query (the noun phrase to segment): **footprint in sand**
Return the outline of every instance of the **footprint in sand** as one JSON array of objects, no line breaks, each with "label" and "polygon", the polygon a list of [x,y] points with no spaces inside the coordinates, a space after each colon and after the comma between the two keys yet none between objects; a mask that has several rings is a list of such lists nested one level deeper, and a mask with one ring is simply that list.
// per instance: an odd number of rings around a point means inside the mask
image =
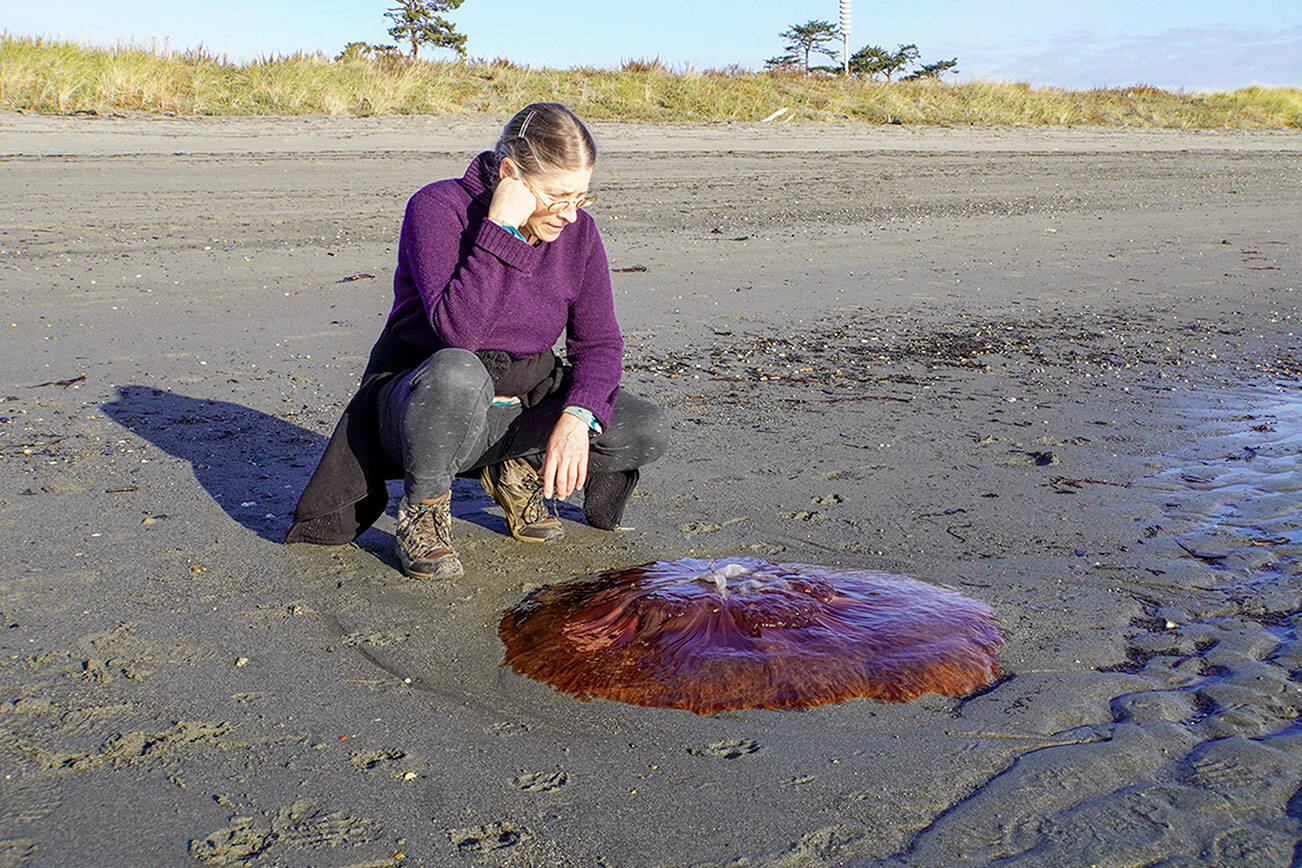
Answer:
[{"label": "footprint in sand", "polygon": [[773,555],[778,554],[786,550],[786,546],[777,543],[769,542],[759,542],[748,545],[747,549],[758,554],[769,555]]},{"label": "footprint in sand", "polygon": [[1092,443],[1091,438],[1080,436],[1063,438],[1053,437],[1043,437],[1037,438],[1034,442],[1041,445],[1050,446],[1080,446]]},{"label": "footprint in sand", "polygon": [[780,517],[792,520],[814,523],[823,521],[826,517],[823,513],[816,511],[801,510],[797,511],[780,513]]},{"label": "footprint in sand", "polygon": [[1247,827],[1241,827],[1229,830],[1217,836],[1210,847],[1211,863],[1227,865],[1266,866],[1291,864],[1295,845],[1292,838],[1254,825]]},{"label": "footprint in sand", "polygon": [[0,842],[0,865],[19,865],[33,857],[37,851],[37,841],[30,839],[9,839]]},{"label": "footprint in sand", "polygon": [[548,773],[541,772],[522,774],[513,779],[513,784],[520,790],[526,792],[550,792],[568,784],[568,775],[564,772],[556,772]]},{"label": "footprint in sand", "polygon": [[836,493],[833,493],[825,495],[812,497],[812,503],[820,505],[835,505],[843,502],[843,497]]},{"label": "footprint in sand", "polygon": [[742,522],[747,519],[743,516],[739,516],[727,520],[721,523],[703,522],[686,522],[679,525],[679,530],[689,535],[694,535],[712,533],[716,532],[725,527]]},{"label": "footprint in sand", "polygon": [[350,756],[350,763],[360,771],[365,772],[371,771],[385,763],[402,759],[406,756],[402,750],[377,750],[355,753]]},{"label": "footprint in sand", "polygon": [[485,853],[515,846],[530,837],[528,831],[522,827],[518,829],[508,822],[497,822],[481,826],[446,830],[450,841],[462,853]]},{"label": "footprint in sand", "polygon": [[819,474],[817,478],[822,481],[829,481],[843,479],[861,479],[869,472],[881,469],[885,466],[881,464],[867,464],[854,468],[840,468]]},{"label": "footprint in sand", "polygon": [[731,760],[756,753],[763,746],[755,740],[727,739],[712,743],[702,748],[689,749],[690,754],[700,756],[708,756]]},{"label": "footprint in sand", "polygon": [[355,631],[341,637],[339,640],[342,644],[357,647],[369,646],[374,647],[383,647],[405,641],[410,638],[411,634],[407,632],[395,631]]},{"label": "footprint in sand", "polygon": [[239,816],[231,818],[228,826],[213,833],[202,840],[195,839],[189,842],[189,854],[194,861],[207,864],[226,865],[251,859],[266,850],[272,842],[271,830],[261,826],[252,817]]},{"label": "footprint in sand", "polygon": [[508,721],[498,721],[485,728],[485,732],[502,736],[513,736],[529,732],[532,728],[530,724]]}]

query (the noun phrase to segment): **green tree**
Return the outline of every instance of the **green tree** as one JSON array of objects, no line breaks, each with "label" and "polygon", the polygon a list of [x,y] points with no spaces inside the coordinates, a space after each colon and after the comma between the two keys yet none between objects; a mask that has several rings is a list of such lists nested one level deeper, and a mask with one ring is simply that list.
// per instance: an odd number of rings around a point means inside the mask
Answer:
[{"label": "green tree", "polygon": [[454,25],[439,14],[456,10],[465,0],[396,0],[397,5],[383,14],[395,23],[387,32],[398,42],[409,42],[411,46],[411,58],[415,61],[420,45],[426,44],[451,50],[464,59],[466,55],[465,45],[466,35],[457,32]]},{"label": "green tree", "polygon": [[346,44],[340,54],[334,59],[338,62],[353,62],[365,59],[371,53],[371,46],[367,43],[359,41],[355,41]]},{"label": "green tree", "polygon": [[371,46],[367,56],[383,61],[397,61],[402,59],[402,55],[398,46],[391,44],[376,44]]},{"label": "green tree", "polygon": [[873,78],[880,74],[889,82],[896,72],[919,58],[920,53],[915,44],[898,45],[896,52],[889,52],[879,46],[867,46],[855,52],[849,59],[849,67],[852,74],[863,75]]},{"label": "green tree", "polygon": [[786,54],[769,58],[764,61],[765,66],[767,69],[785,72],[790,72],[800,67],[800,58],[794,54]]},{"label": "green tree", "polygon": [[957,58],[923,65],[906,76],[902,80],[917,80],[930,79],[939,80],[944,73],[952,71],[957,73]]},{"label": "green tree", "polygon": [[801,61],[802,71],[808,75],[810,68],[810,54],[816,52],[832,58],[836,57],[836,51],[827,47],[827,44],[839,38],[840,32],[837,26],[825,20],[811,20],[801,25],[795,25],[779,34],[780,38],[786,41],[784,48],[788,55],[770,60],[784,60],[788,57],[794,56]]},{"label": "green tree", "polygon": [[851,54],[848,61],[849,72],[855,75],[865,75],[872,79],[888,65],[890,55],[879,46],[866,46]]},{"label": "green tree", "polygon": [[374,45],[363,42],[357,41],[347,43],[341,53],[334,58],[338,62],[371,62],[378,61],[382,63],[392,64],[403,59],[403,55],[396,45],[389,44],[383,45]]}]

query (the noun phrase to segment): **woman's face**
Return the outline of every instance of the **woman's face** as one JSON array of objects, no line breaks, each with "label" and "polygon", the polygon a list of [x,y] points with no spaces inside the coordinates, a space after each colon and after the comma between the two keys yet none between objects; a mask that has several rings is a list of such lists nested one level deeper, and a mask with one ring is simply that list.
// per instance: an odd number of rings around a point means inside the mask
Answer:
[{"label": "woman's face", "polygon": [[586,197],[593,172],[592,167],[580,169],[523,176],[523,181],[534,194],[537,204],[536,209],[519,229],[527,236],[531,235],[544,242],[554,241],[566,227],[576,220],[578,203]]}]

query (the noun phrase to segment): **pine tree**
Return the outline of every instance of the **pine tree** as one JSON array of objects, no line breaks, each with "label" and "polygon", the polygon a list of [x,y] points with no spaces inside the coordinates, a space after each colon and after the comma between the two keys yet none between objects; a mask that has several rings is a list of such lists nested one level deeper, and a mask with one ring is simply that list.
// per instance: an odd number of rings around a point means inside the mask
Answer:
[{"label": "pine tree", "polygon": [[[828,43],[840,37],[839,28],[830,22],[823,20],[811,20],[802,25],[795,25],[778,35],[787,42],[784,48],[788,57],[794,55],[798,58],[803,58],[802,69],[807,75],[810,69],[810,53],[817,52],[832,58],[836,57],[836,51],[824,46]],[[773,58],[768,63],[772,66],[778,66],[774,62],[785,58]]]},{"label": "pine tree", "polygon": [[383,14],[395,23],[387,32],[397,41],[411,43],[411,60],[416,60],[420,44],[426,44],[455,51],[463,60],[466,55],[465,45],[466,35],[457,32],[454,25],[439,14],[456,10],[465,0],[397,0],[398,4]]},{"label": "pine tree", "polygon": [[908,75],[903,80],[913,80],[934,79],[939,80],[944,73],[952,71],[957,73],[957,58],[948,59],[929,64],[925,64]]},{"label": "pine tree", "polygon": [[920,54],[915,44],[899,45],[895,52],[889,52],[879,46],[867,46],[855,52],[849,59],[850,72],[857,75],[866,75],[872,78],[879,74],[884,75],[887,81],[891,81],[893,74],[918,58]]}]

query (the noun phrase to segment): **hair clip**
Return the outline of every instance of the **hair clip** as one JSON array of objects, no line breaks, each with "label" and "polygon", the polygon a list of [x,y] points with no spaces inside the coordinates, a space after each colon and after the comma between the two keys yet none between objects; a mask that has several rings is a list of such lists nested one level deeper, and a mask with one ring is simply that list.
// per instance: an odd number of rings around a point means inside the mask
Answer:
[{"label": "hair clip", "polygon": [[536,110],[530,110],[528,114],[517,132],[516,138],[524,139],[527,141],[525,134],[527,127],[536,113]]}]

